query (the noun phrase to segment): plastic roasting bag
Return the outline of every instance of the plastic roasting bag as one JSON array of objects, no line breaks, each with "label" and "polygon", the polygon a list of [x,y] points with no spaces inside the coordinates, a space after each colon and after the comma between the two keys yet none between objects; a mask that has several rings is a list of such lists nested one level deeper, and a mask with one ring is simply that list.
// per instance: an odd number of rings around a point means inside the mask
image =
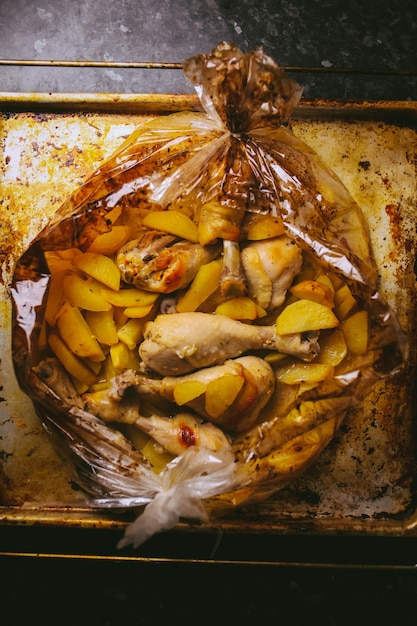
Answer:
[{"label": "plastic roasting bag", "polygon": [[[204,112],[179,112],[141,125],[111,158],[72,195],[17,262],[12,288],[14,309],[13,358],[20,386],[30,395],[46,430],[75,466],[77,483],[92,496],[89,505],[105,509],[147,507],[128,529],[120,545],[138,545],[154,533],[175,525],[180,517],[207,520],[232,508],[268,497],[303,472],[332,440],[348,410],[362,400],[376,381],[398,369],[407,357],[407,342],[393,312],[378,294],[377,273],[363,214],[339,179],[306,144],[295,137],[286,123],[303,92],[261,49],[247,54],[223,42],[209,54],[196,56],[184,62],[184,74],[195,84]],[[301,312],[286,316],[311,318],[302,332],[289,333],[284,312],[295,304]],[[197,348],[185,340],[201,323],[200,334],[213,332],[214,342]],[[367,346],[345,345],[354,324],[360,324]],[[88,286],[91,303],[75,302],[80,283]],[[95,345],[86,348],[79,335],[86,322]],[[116,249],[96,248],[107,234],[119,242]],[[183,320],[175,338],[186,345],[173,345],[172,320]],[[277,277],[268,275],[268,259],[281,266]],[[162,347],[158,342],[165,322],[169,328]],[[169,449],[174,440],[184,446],[184,453]],[[99,341],[100,321],[110,324]],[[227,317],[231,310],[239,310],[240,320]],[[238,360],[242,352],[252,355],[252,361]],[[104,257],[112,261],[112,267],[99,266]],[[188,373],[178,375],[177,366],[185,364]],[[270,386],[265,384],[267,370],[272,373]],[[325,322],[316,321],[324,306]],[[229,351],[219,356],[221,342]],[[277,332],[282,324],[284,340]]]}]

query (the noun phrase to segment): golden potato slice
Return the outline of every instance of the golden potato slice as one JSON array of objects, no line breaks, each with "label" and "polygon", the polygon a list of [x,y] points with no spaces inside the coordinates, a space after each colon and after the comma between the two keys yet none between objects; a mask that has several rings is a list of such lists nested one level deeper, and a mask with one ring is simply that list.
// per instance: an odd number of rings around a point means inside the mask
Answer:
[{"label": "golden potato slice", "polygon": [[98,362],[92,361],[93,360],[87,358],[83,358],[83,361],[89,368],[92,371],[97,375],[99,374],[102,368],[103,363],[102,361]]},{"label": "golden potato slice", "polygon": [[57,273],[52,275],[51,276],[47,298],[44,315],[45,320],[52,326],[54,326],[57,314],[64,302],[63,280],[66,274]]},{"label": "golden potato slice", "polygon": [[347,347],[343,331],[340,329],[336,329],[324,338],[320,338],[320,352],[314,361],[314,363],[320,363],[335,366],[339,365],[343,360],[347,354]]},{"label": "golden potato slice", "polygon": [[59,250],[55,252],[52,252],[52,254],[56,254],[58,257],[64,260],[70,260],[72,261],[75,257],[83,253],[78,249],[80,248],[69,248],[65,250]]},{"label": "golden potato slice", "polygon": [[123,324],[117,331],[117,335],[120,341],[126,344],[129,349],[132,350],[135,348],[139,341],[143,337],[143,333],[145,324],[145,320],[138,318],[132,318]]},{"label": "golden potato slice", "polygon": [[330,274],[329,272],[329,277],[333,285],[335,291],[336,291],[342,287],[345,283],[340,277],[335,274],[331,272]]},{"label": "golden potato slice", "polygon": [[288,355],[284,353],[281,353],[277,351],[272,351],[274,352],[270,352],[265,356],[265,360],[272,366],[274,366],[279,363],[288,358]]},{"label": "golden potato slice", "polygon": [[144,318],[149,315],[155,305],[151,304],[150,305],[131,307],[126,307],[123,311],[124,315],[128,318],[136,319],[140,319]]},{"label": "golden potato slice", "polygon": [[272,238],[282,235],[285,231],[284,224],[280,217],[275,217],[271,215],[266,215],[263,219],[256,221],[253,225],[249,227],[247,234],[247,240],[260,240]]},{"label": "golden potato slice", "polygon": [[174,235],[191,242],[195,243],[199,242],[197,225],[185,214],[179,211],[173,210],[167,210],[163,211],[150,211],[143,219],[142,224],[148,228],[158,230]]},{"label": "golden potato slice", "polygon": [[75,273],[69,273],[63,279],[63,293],[66,301],[73,306],[90,311],[108,311],[112,308],[110,303],[101,296],[99,283],[90,278],[84,278]]},{"label": "golden potato slice", "polygon": [[321,273],[314,279],[318,282],[324,285],[330,290],[332,298],[332,302],[333,300],[334,295],[335,291],[335,288],[332,281],[330,276],[326,273]]},{"label": "golden potato slice", "polygon": [[79,395],[81,395],[86,392],[90,389],[90,385],[89,385],[84,382],[79,380],[73,376],[71,376],[71,379],[74,386]]},{"label": "golden potato slice", "polygon": [[127,225],[119,225],[113,227],[111,231],[102,234],[97,237],[87,251],[107,255],[112,255],[130,239],[132,235],[132,228]]},{"label": "golden potato slice", "polygon": [[63,276],[66,272],[70,271],[74,271],[74,266],[72,262],[73,257],[69,258],[62,258],[58,253],[45,251],[45,258],[50,272],[52,276],[57,275]]},{"label": "golden potato slice", "polygon": [[120,372],[116,372],[110,352],[106,358],[105,362],[103,363],[103,367],[105,378],[108,382],[113,378]]},{"label": "golden potato slice", "polygon": [[97,280],[113,290],[118,291],[120,287],[120,273],[119,269],[112,259],[102,254],[98,254],[93,252],[86,252],[75,256],[73,260],[74,266],[81,270],[86,274]]},{"label": "golden potato slice", "polygon": [[215,292],[219,285],[220,277],[222,269],[222,262],[215,260],[201,266],[188,289],[179,300],[176,307],[178,312],[195,312],[201,304],[210,296]]},{"label": "golden potato slice", "polygon": [[354,355],[362,355],[366,353],[368,345],[369,334],[368,321],[368,315],[367,311],[363,310],[357,312],[342,322],[341,327],[342,328],[348,351]]},{"label": "golden potato slice", "polygon": [[182,406],[200,396],[205,392],[206,388],[206,384],[200,381],[194,380],[189,380],[180,382],[175,386],[173,395],[175,403],[179,406]]},{"label": "golden potato slice", "polygon": [[61,308],[57,315],[56,322],[56,326],[60,336],[69,348],[76,356],[88,358],[92,361],[101,361],[106,358],[100,346],[79,309],[66,302]]},{"label": "golden potato slice", "polygon": [[73,353],[59,336],[57,333],[51,333],[48,338],[48,342],[51,349],[66,371],[76,379],[89,386],[93,384],[96,380],[96,375],[84,364],[82,360],[75,356]]},{"label": "golden potato slice", "polygon": [[108,391],[110,387],[110,382],[106,379],[99,379],[102,377],[97,377],[97,379],[95,383],[88,388],[91,393],[96,392],[101,392]]},{"label": "golden potato slice", "polygon": [[283,383],[291,385],[303,384],[313,386],[329,378],[333,375],[334,369],[331,365],[325,364],[307,363],[292,363],[290,366],[281,368],[276,371],[277,380]]},{"label": "golden potato slice", "polygon": [[351,292],[348,286],[345,284],[338,289],[337,289],[334,296],[335,312],[340,321],[346,318],[348,314],[352,311],[356,304],[356,301]]},{"label": "golden potato slice", "polygon": [[291,334],[336,327],[339,323],[338,319],[335,315],[330,307],[306,299],[302,299],[294,302],[285,307],[281,314],[277,317],[276,324],[277,333],[281,335]]},{"label": "golden potato slice", "polygon": [[143,454],[152,466],[152,470],[156,473],[160,473],[164,467],[175,457],[169,453],[159,444],[153,439],[149,437],[149,439],[142,449]]},{"label": "golden potato slice", "polygon": [[296,284],[290,288],[290,292],[299,299],[307,299],[324,305],[331,308],[333,307],[333,295],[330,287],[321,282],[314,280],[305,280]]},{"label": "golden potato slice", "polygon": [[113,367],[116,373],[120,373],[128,369],[138,370],[140,366],[140,359],[137,350],[130,350],[125,343],[119,341],[118,343],[110,347],[110,355]]},{"label": "golden potato slice", "polygon": [[245,296],[241,296],[226,301],[217,306],[214,313],[224,315],[233,319],[242,320],[253,320],[266,315],[266,311],[261,307],[256,304],[253,300]]},{"label": "golden potato slice", "polygon": [[233,374],[225,374],[207,384],[205,403],[205,408],[207,412],[213,419],[223,414],[226,410],[234,401],[243,386],[244,377]]},{"label": "golden potato slice", "polygon": [[116,326],[117,329],[121,328],[128,320],[130,318],[127,318],[124,314],[124,309],[119,307],[114,306],[113,309],[113,315]]},{"label": "golden potato slice", "polygon": [[145,291],[138,288],[134,288],[120,289],[119,291],[103,288],[101,292],[102,297],[108,301],[111,305],[125,309],[125,308],[136,307],[142,307],[154,304],[158,298],[160,294]]},{"label": "golden potato slice", "polygon": [[122,205],[118,204],[110,211],[106,214],[106,220],[111,222],[113,224],[118,220],[122,213]]},{"label": "golden potato slice", "polygon": [[119,339],[114,320],[112,309],[104,311],[88,311],[86,314],[86,321],[91,330],[92,333],[101,344],[108,345],[113,345],[117,343]]},{"label": "golden potato slice", "polygon": [[143,448],[149,440],[150,436],[141,430],[134,424],[128,424],[126,427],[127,436],[137,450],[142,450]]}]

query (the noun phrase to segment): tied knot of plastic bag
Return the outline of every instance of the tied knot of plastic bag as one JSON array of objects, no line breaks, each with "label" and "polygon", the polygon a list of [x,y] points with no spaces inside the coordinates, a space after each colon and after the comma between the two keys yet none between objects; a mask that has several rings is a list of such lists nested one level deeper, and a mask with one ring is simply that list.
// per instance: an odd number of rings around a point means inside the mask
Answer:
[{"label": "tied knot of plastic bag", "polygon": [[183,67],[184,73],[194,85],[206,113],[213,119],[220,121],[233,133],[246,133],[272,120],[279,124],[287,120],[300,100],[303,90],[301,86],[286,75],[285,71],[259,48],[252,53],[244,53],[234,45],[222,42],[208,55],[196,55],[184,62]]},{"label": "tied knot of plastic bag", "polygon": [[234,456],[228,449],[214,453],[205,449],[196,449],[190,448],[166,466],[159,475],[155,476],[157,485],[154,497],[133,523],[128,526],[122,539],[117,546],[122,548],[132,544],[135,549],[156,533],[172,528],[182,517],[204,521],[208,521],[208,515],[203,503],[203,499],[212,497],[234,486],[235,482],[235,471]]}]

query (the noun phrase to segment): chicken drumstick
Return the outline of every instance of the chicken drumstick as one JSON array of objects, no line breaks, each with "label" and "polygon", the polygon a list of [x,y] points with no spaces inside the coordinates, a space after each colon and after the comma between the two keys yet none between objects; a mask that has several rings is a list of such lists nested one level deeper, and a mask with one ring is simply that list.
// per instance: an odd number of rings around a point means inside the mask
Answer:
[{"label": "chicken drumstick", "polygon": [[163,376],[185,374],[200,368],[224,363],[228,359],[236,357],[251,350],[268,349],[296,356],[305,361],[311,361],[318,353],[317,333],[310,333],[304,336],[300,333],[282,336],[277,334],[275,326],[261,326],[246,324],[222,315],[197,312],[187,313],[165,314],[159,315],[145,326],[144,339],[139,348],[140,356],[147,367]]}]

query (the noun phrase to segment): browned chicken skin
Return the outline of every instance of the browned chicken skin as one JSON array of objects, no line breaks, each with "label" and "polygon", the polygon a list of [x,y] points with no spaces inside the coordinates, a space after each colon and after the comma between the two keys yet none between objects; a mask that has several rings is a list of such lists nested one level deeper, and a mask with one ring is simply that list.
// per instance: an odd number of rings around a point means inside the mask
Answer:
[{"label": "browned chicken skin", "polygon": [[201,265],[210,261],[218,255],[220,250],[219,246],[204,246],[192,243],[158,231],[144,231],[140,238],[129,242],[120,249],[116,258],[116,262],[121,272],[122,280],[126,283],[155,292],[170,293],[187,285],[191,282]]}]

